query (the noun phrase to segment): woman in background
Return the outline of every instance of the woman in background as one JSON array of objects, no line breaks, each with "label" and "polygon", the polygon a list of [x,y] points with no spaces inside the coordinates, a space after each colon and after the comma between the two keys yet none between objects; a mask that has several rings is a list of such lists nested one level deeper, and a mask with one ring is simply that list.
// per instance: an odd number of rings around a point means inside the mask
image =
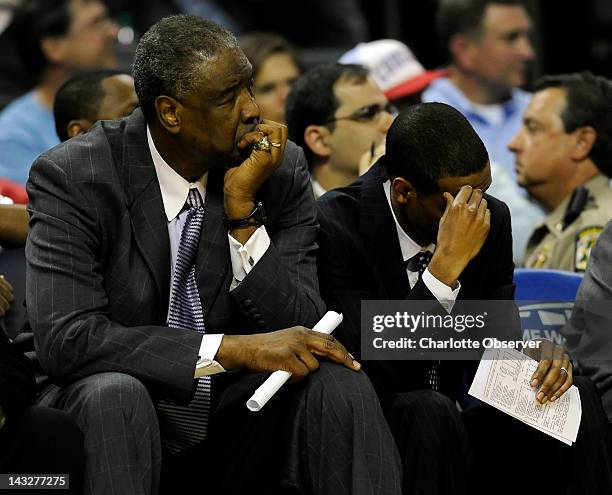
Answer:
[{"label": "woman in background", "polygon": [[261,117],[285,124],[285,101],[292,84],[301,74],[302,70],[292,47],[286,39],[273,33],[255,32],[243,36],[240,40],[240,46],[253,66],[254,92],[256,101],[261,111]]}]

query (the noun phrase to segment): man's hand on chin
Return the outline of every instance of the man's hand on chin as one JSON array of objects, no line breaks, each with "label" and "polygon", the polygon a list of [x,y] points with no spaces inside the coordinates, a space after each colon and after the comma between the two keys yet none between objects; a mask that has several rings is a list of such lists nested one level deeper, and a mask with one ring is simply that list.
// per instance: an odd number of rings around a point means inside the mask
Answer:
[{"label": "man's hand on chin", "polygon": [[[228,169],[225,174],[224,181],[224,206],[226,217],[231,220],[247,217],[253,212],[255,205],[255,197],[260,188],[281,164],[287,139],[288,132],[286,126],[269,120],[263,120],[254,130],[245,134],[238,143],[238,149],[242,151],[252,146],[251,153],[239,166]],[[256,227],[240,228],[230,232],[233,237],[244,245],[255,231]],[[269,144],[269,149],[257,149],[254,144],[261,142],[265,137]]]}]

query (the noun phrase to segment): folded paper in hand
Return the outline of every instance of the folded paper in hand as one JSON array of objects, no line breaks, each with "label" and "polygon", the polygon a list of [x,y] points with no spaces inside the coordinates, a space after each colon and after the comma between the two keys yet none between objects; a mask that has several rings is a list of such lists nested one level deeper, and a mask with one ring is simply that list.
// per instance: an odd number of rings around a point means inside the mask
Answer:
[{"label": "folded paper in hand", "polygon": [[538,365],[536,361],[513,349],[487,349],[483,355],[473,382],[468,392],[472,396],[569,445],[576,441],[582,414],[580,396],[577,387],[572,385],[568,391],[554,402],[541,405],[535,399],[537,391],[530,386],[530,380]]}]

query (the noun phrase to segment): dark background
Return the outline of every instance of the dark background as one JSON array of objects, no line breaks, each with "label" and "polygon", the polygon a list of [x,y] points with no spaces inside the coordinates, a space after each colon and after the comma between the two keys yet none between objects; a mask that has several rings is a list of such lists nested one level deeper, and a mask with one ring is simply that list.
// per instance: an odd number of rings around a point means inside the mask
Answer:
[{"label": "dark background", "polygon": [[[285,36],[295,45],[306,68],[325,62],[336,61],[339,56],[358,42],[386,38],[395,38],[407,44],[427,70],[445,65],[444,52],[437,42],[435,28],[437,0],[217,0],[217,4],[232,18],[243,33],[255,30],[275,31]],[[540,75],[588,70],[612,78],[612,0],[582,0],[578,1],[526,0],[525,4],[533,20],[533,43],[538,57],[531,67],[527,88]],[[176,0],[105,0],[112,16],[122,25],[132,29],[135,35],[133,43],[121,46],[121,59],[125,68],[129,68],[138,37],[159,18],[178,12]],[[35,84],[31,77],[20,68],[15,46],[11,42],[8,28],[0,36],[0,108]],[[7,3],[19,0],[0,0],[0,10],[7,7]]]}]

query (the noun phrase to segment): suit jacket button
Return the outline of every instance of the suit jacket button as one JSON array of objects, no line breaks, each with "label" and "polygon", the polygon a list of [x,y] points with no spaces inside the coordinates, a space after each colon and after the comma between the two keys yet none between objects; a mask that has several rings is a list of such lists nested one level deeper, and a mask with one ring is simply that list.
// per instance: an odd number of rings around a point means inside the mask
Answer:
[{"label": "suit jacket button", "polygon": [[247,309],[251,308],[252,304],[252,300],[250,299],[245,299],[244,301],[244,305]]},{"label": "suit jacket button", "polygon": [[254,313],[256,314],[251,314],[253,320],[259,321],[263,321],[262,319],[262,315],[258,313]]},{"label": "suit jacket button", "polygon": [[265,326],[265,321],[262,319],[261,319],[257,321],[256,324],[261,327]]},{"label": "suit jacket button", "polygon": [[248,312],[248,313],[252,318],[257,319],[255,316],[257,313],[257,308],[251,308]]}]

